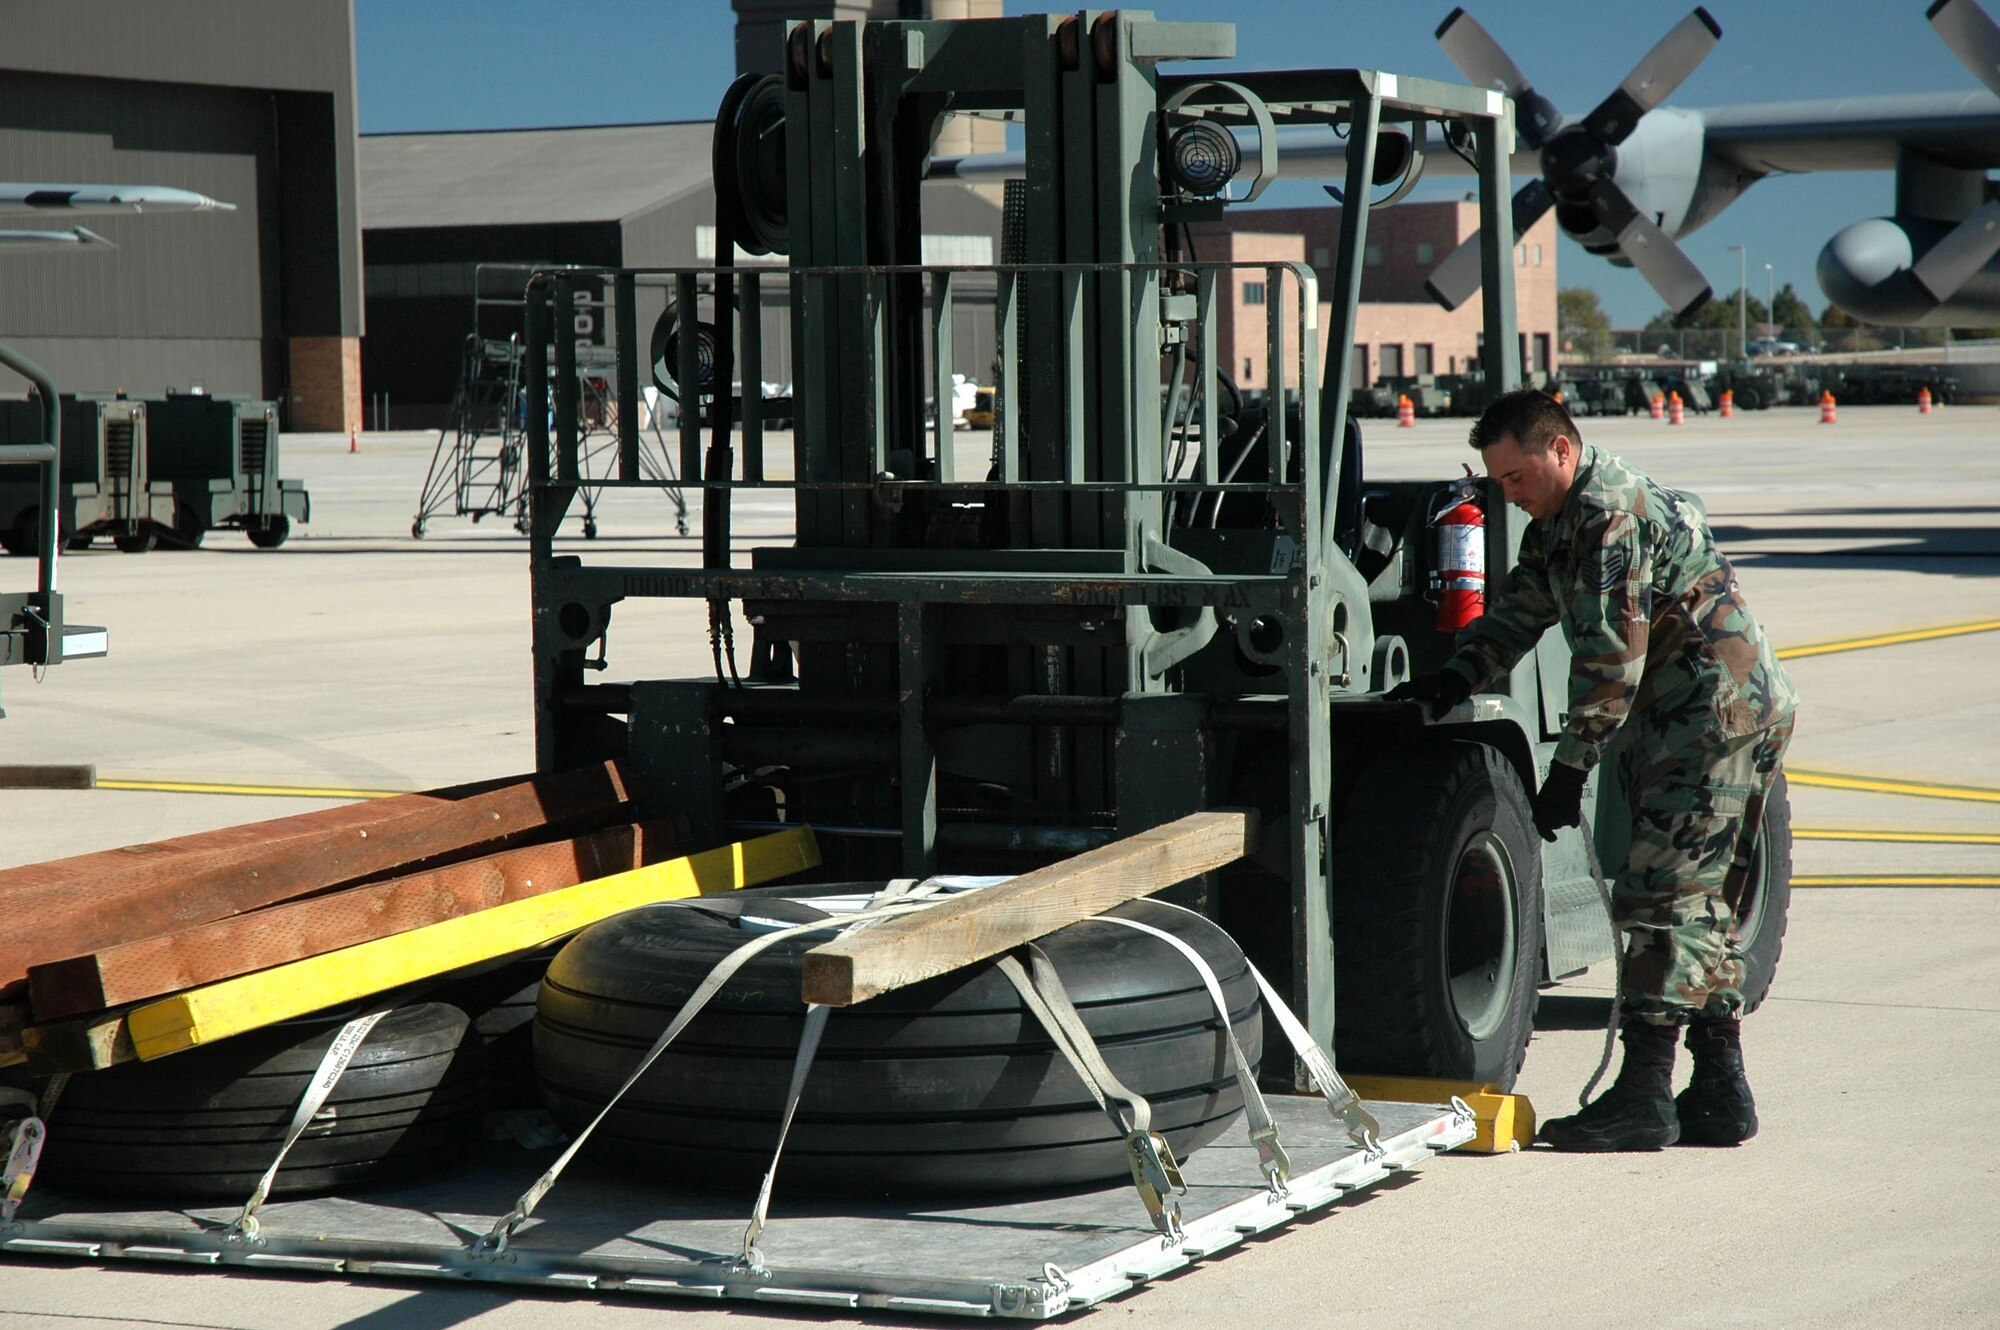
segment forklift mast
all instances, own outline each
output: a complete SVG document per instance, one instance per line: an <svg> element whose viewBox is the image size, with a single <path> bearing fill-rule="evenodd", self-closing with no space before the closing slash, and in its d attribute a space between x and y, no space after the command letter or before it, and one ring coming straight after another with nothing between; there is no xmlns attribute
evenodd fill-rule
<svg viewBox="0 0 2000 1330"><path fill-rule="evenodd" d="M716 124L717 266L667 271L543 268L526 288L526 395L553 408L528 413L538 764L546 771L626 755L661 808L689 817L703 840L771 824L812 823L826 848L828 879L1020 870L1211 806L1255 806L1266 832L1257 862L1169 894L1222 919L1325 1040L1334 1014L1328 887L1337 769L1374 730L1335 717L1383 717L1380 693L1445 648L1381 617L1416 624L1423 590L1414 556L1368 567L1358 434L1348 428L1349 370L1370 208L1344 206L1328 290L1305 263L1199 261L1187 230L1258 194L1277 172L1277 125L1326 126L1348 142L1343 200L1392 196L1438 137L1480 166L1487 377L1494 393L1519 380L1507 215L1513 107L1495 92L1359 70L1169 75L1162 67L1234 56L1234 28L1126 10L966 21L793 23L782 74L738 80ZM575 299L595 281L611 289L622 469L610 486L645 486L636 461L641 367L678 403L682 476L703 494L701 561L626 566L556 550L557 530L582 483ZM941 122L956 113L1017 125L1026 149L999 264L924 264L923 187ZM714 679L662 680L608 648L612 606L661 596L708 601ZM968 465L952 438L952 373L966 369L961 314L991 304L995 329L993 451ZM791 463L767 466L763 306L776 282L785 283L793 373ZM796 542L732 559L731 497L778 488L794 497ZM1259 343L1269 387L1240 390L1218 357L1220 297L1254 281L1265 295L1236 319ZM1527 683L1505 698L1527 764L1540 733ZM1505 567L1518 536L1500 512L1489 523L1489 567ZM636 308L646 291L665 304L648 353L638 345ZM788 256L784 270L726 265L737 249ZM754 630L748 666L738 672L735 608Z"/></svg>

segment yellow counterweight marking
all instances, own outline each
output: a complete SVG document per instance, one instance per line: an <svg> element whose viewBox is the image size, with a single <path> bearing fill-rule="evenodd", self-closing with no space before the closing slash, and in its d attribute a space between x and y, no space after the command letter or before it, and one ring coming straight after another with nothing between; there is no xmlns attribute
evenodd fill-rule
<svg viewBox="0 0 2000 1330"><path fill-rule="evenodd" d="M1791 886L1799 887L2000 887L2000 875L1898 874L1856 875L1811 875L1793 876Z"/></svg>
<svg viewBox="0 0 2000 1330"><path fill-rule="evenodd" d="M1951 625L1801 646L1777 651L1778 659L1788 660L1994 631L2000 631L2000 618Z"/></svg>
<svg viewBox="0 0 2000 1330"><path fill-rule="evenodd" d="M1937 799L2000 803L2000 789L1881 778L1785 768L1786 779L1793 785L1912 796Z"/></svg>
<svg viewBox="0 0 2000 1330"><path fill-rule="evenodd" d="M98 789L225 795L359 800L387 798L413 792L400 790L372 790L320 787L274 786L221 783L100 779L95 782Z"/></svg>
<svg viewBox="0 0 2000 1330"><path fill-rule="evenodd" d="M1889 843L2000 845L2000 833L1908 830L1874 830L1823 828L1795 828L1791 834L1795 840Z"/></svg>

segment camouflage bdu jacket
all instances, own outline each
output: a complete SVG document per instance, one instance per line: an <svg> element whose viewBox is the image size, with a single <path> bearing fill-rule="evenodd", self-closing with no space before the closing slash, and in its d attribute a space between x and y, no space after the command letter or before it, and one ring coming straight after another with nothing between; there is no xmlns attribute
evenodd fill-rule
<svg viewBox="0 0 2000 1330"><path fill-rule="evenodd" d="M1554 759L1589 771L1629 715L1638 712L1681 715L1699 709L1718 736L1742 736L1769 727L1796 709L1797 695L1742 596L1731 566L1718 550L1702 512L1689 497L1664 487L1612 455L1585 444L1569 497L1555 518L1531 520L1522 539L1517 564L1482 617L1463 631L1446 666L1464 676L1476 692L1530 651L1544 630L1559 622L1572 655L1568 713Z"/></svg>

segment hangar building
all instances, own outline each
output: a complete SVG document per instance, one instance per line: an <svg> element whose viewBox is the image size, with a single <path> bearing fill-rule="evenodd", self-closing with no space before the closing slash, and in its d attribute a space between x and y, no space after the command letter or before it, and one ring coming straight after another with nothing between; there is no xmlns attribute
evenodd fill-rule
<svg viewBox="0 0 2000 1330"><path fill-rule="evenodd" d="M0 337L45 367L64 391L154 394L191 387L281 400L291 428L346 429L360 422L361 254L355 195L356 120L352 0L17 0L7 8L7 41L0 48L0 179L23 182L152 184L192 189L235 205L234 212L62 217L55 213L11 225L48 229L83 224L115 243L116 250L36 251L0 257Z"/></svg>

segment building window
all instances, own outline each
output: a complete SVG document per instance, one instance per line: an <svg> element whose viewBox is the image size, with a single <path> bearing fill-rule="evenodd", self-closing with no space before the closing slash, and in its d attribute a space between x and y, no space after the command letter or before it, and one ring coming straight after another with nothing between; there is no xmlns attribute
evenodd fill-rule
<svg viewBox="0 0 2000 1330"><path fill-rule="evenodd" d="M1331 252L1329 248L1324 246L1316 246L1312 252L1312 263L1315 268L1325 268L1331 266Z"/></svg>
<svg viewBox="0 0 2000 1330"><path fill-rule="evenodd" d="M1553 371L1551 334L1544 332L1539 332L1534 335L1534 367L1536 372L1546 374Z"/></svg>
<svg viewBox="0 0 2000 1330"><path fill-rule="evenodd" d="M1543 246L1538 243L1532 246L1532 266L1538 267L1542 266L1543 260Z"/></svg>
<svg viewBox="0 0 2000 1330"><path fill-rule="evenodd" d="M1242 376L1243 382L1246 386L1255 380L1252 359L1246 356L1243 361Z"/></svg>
<svg viewBox="0 0 2000 1330"><path fill-rule="evenodd" d="M1367 244L1364 250L1364 262L1366 266L1381 266L1384 258L1380 244Z"/></svg>
<svg viewBox="0 0 2000 1330"><path fill-rule="evenodd" d="M1351 386L1364 387L1371 383L1369 372L1369 351L1367 345L1356 343L1352 349Z"/></svg>
<svg viewBox="0 0 2000 1330"><path fill-rule="evenodd" d="M1415 254L1416 262L1421 265L1431 265L1434 259L1434 248L1432 244L1426 242L1417 244L1415 248Z"/></svg>
<svg viewBox="0 0 2000 1330"><path fill-rule="evenodd" d="M1384 344L1380 350L1380 369L1383 379L1400 379L1404 375L1403 358L1404 347L1400 344Z"/></svg>
<svg viewBox="0 0 2000 1330"><path fill-rule="evenodd" d="M1252 282L1247 281L1243 284L1242 293L1242 299L1245 306L1262 306L1265 302L1265 283L1260 281Z"/></svg>
<svg viewBox="0 0 2000 1330"><path fill-rule="evenodd" d="M1413 346L1413 374L1420 376L1434 375L1434 344L1418 343Z"/></svg>
<svg viewBox="0 0 2000 1330"><path fill-rule="evenodd" d="M1518 268L1527 266L1527 247L1524 245L1517 245L1515 253Z"/></svg>

